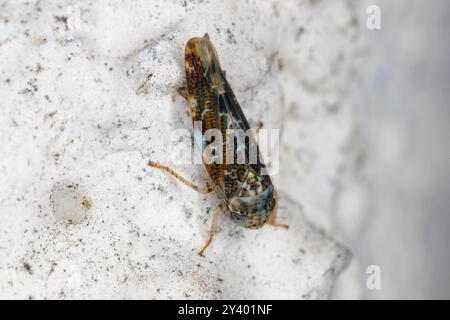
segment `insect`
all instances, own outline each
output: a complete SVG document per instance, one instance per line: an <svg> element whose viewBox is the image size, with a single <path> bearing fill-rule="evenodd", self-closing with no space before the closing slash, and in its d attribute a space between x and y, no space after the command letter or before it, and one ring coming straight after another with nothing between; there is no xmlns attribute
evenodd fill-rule
<svg viewBox="0 0 450 320"><path fill-rule="evenodd" d="M221 68L216 50L207 33L203 36L191 38L187 43L185 49L185 66L187 87L179 88L179 93L187 100L194 126L194 137L203 155L208 154L204 136L207 130L214 129L219 131L224 147L219 154L213 156L222 156L222 160L232 155L232 159L236 159L240 151L244 150L245 156L245 161L211 161L212 153L206 160L204 155L204 165L209 176L209 181L205 187L198 187L168 167L149 161L149 166L158 168L169 173L195 190L204 193L215 191L220 201L220 205L214 214L208 240L199 253L202 257L212 241L216 232L218 217L220 212L224 212L238 225L246 228L255 229L260 228L266 223L287 228L287 225L275 223L278 204L278 198L269 175L264 174L266 167L261 159L258 146L250 133L244 143L233 145L231 149L227 143L230 131L248 132L251 128L226 78L225 73ZM255 143L257 160L253 162L249 161L251 152L250 143ZM200 128L194 125L197 121L201 124Z"/></svg>

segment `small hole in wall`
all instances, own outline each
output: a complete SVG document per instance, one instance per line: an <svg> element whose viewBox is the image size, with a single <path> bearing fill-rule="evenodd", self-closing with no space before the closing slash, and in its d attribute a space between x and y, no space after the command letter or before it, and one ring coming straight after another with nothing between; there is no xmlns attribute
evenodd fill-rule
<svg viewBox="0 0 450 320"><path fill-rule="evenodd" d="M92 207L92 201L84 189L80 184L64 181L56 184L52 189L50 196L50 204L57 221L66 224L74 224L79 223L85 219Z"/></svg>

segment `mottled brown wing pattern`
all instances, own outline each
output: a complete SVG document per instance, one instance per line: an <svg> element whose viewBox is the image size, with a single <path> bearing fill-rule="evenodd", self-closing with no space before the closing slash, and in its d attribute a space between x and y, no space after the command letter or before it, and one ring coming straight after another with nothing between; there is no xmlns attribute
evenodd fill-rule
<svg viewBox="0 0 450 320"><path fill-rule="evenodd" d="M249 166L259 175L264 166L257 148L258 162L249 165L249 143L255 143L253 136L249 136L249 140L245 145L245 157L246 163L239 164L234 162L230 164L225 163L227 158L226 142L228 129L240 129L246 132L251 128L219 64L214 47L206 53L204 47L199 46L198 40L187 43L185 55L186 63L186 75L191 107L195 115L192 121L202 121L202 134L193 132L196 136L201 137L209 129L220 129L223 140L223 164L204 164L217 190L222 196L223 200L229 199L238 195L242 190L242 183L248 174ZM265 186L271 184L269 176L263 176L262 180ZM205 147L205 142L196 138L202 152ZM232 159L237 159L237 143L233 150L234 154Z"/></svg>
<svg viewBox="0 0 450 320"><path fill-rule="evenodd" d="M206 161L205 166L216 190L224 205L225 210L229 211L233 220L240 225L250 228L259 228L267 221L273 213L275 206L274 189L269 176L261 171L266 167L261 160L258 147L250 130L248 122L220 66L216 51L209 39L206 35L202 38L193 38L187 42L185 51L186 73L189 96L189 102L193 111L193 119L199 119L202 124L201 130L194 126L194 136L202 152L213 152L210 148L206 149L205 132L210 129L220 130L222 137L222 162L217 163ZM230 150L226 143L231 141L228 134L230 129L237 137L232 138L235 142ZM238 160L238 154L244 150L244 159ZM232 153L231 162L227 156L227 152ZM250 149L250 145L257 148ZM250 158L250 154L257 158Z"/></svg>

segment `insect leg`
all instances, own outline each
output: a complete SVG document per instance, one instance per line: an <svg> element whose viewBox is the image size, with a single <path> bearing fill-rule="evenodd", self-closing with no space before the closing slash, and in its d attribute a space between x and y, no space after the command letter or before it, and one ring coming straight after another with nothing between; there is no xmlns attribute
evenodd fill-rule
<svg viewBox="0 0 450 320"><path fill-rule="evenodd" d="M271 217L267 223L272 226L277 227L282 227L287 229L290 227L287 224L279 223L276 222L277 210L272 214L272 216Z"/></svg>
<svg viewBox="0 0 450 320"><path fill-rule="evenodd" d="M258 134L261 128L262 130L263 126L263 122L259 121L255 129L256 131L256 135L258 135Z"/></svg>
<svg viewBox="0 0 450 320"><path fill-rule="evenodd" d="M271 217L268 221L267 223L270 225L277 227L289 228L290 227L286 224L278 223L276 222L276 218L278 211L278 194L276 191L275 195L276 207Z"/></svg>
<svg viewBox="0 0 450 320"><path fill-rule="evenodd" d="M205 251L209 246L212 242L217 231L217 228L218 218L221 212L221 208L219 205L216 210L213 216L212 221L211 227L209 233L208 239L207 241L199 253L198 252L199 256L204 256L204 253Z"/></svg>
<svg viewBox="0 0 450 320"><path fill-rule="evenodd" d="M187 87L182 87L178 89L178 93L186 100L190 99L189 98L189 95Z"/></svg>
<svg viewBox="0 0 450 320"><path fill-rule="evenodd" d="M201 119L200 113L198 107L197 107L195 99L191 98L190 98L189 94L188 89L187 87L181 87L178 89L178 93L188 102L189 107L192 117L193 122L198 121L202 120Z"/></svg>
<svg viewBox="0 0 450 320"><path fill-rule="evenodd" d="M149 166L160 169L170 174L186 185L199 192L205 194L210 192L213 191L213 187L209 184L205 187L199 187L195 185L191 182L181 176L173 170L165 166L149 161L148 164Z"/></svg>
<svg viewBox="0 0 450 320"><path fill-rule="evenodd" d="M255 138L257 143L259 143L259 132L261 128L262 130L263 126L263 122L259 121L254 130L255 134Z"/></svg>

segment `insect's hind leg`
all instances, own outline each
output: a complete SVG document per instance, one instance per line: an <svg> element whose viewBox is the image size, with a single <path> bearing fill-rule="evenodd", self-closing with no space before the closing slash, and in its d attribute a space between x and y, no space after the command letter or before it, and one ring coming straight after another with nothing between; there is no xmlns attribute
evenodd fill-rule
<svg viewBox="0 0 450 320"><path fill-rule="evenodd" d="M217 227L219 215L222 213L222 210L220 206L218 206L213 216L211 226L209 233L208 239L207 241L199 253L198 252L199 256L204 256L204 254L205 250L209 247L213 240L215 235L217 232Z"/></svg>
<svg viewBox="0 0 450 320"><path fill-rule="evenodd" d="M179 95L181 95L187 102L189 99L189 95L188 88L184 86L179 88L178 89L177 91Z"/></svg>
<svg viewBox="0 0 450 320"><path fill-rule="evenodd" d="M277 227L282 227L288 229L289 227L287 224L279 223L276 222L276 219L278 211L278 194L276 191L275 195L276 207L271 217L270 218L267 223L272 226Z"/></svg>
<svg viewBox="0 0 450 320"><path fill-rule="evenodd" d="M186 185L199 192L204 194L209 193L213 191L213 187L209 184L205 187L199 187L194 184L177 173L173 170L168 167L149 161L148 164L149 166L160 169L170 174Z"/></svg>
<svg viewBox="0 0 450 320"><path fill-rule="evenodd" d="M275 211L272 215L268 222L267 223L272 226L277 227L282 227L287 229L290 227L286 224L282 223L277 223L276 221L277 211Z"/></svg>

